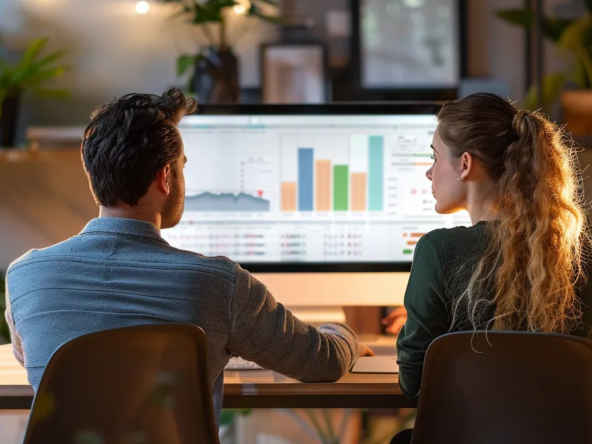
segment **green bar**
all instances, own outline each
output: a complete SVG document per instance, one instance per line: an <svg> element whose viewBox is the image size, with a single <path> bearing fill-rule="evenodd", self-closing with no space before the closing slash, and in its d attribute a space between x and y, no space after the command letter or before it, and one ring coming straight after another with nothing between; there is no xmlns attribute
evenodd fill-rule
<svg viewBox="0 0 592 444"><path fill-rule="evenodd" d="M333 178L333 203L334 211L348 211L348 189L349 167L346 165L334 165Z"/></svg>
<svg viewBox="0 0 592 444"><path fill-rule="evenodd" d="M409 249L404 249L403 252L403 254L413 254L413 250Z"/></svg>

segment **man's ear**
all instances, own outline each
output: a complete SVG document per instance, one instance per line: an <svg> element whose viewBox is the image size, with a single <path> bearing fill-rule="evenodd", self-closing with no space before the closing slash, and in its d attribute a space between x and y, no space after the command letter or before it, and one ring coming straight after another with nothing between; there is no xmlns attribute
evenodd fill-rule
<svg viewBox="0 0 592 444"><path fill-rule="evenodd" d="M158 170L155 181L158 189L166 195L169 195L170 191L171 169L170 163Z"/></svg>

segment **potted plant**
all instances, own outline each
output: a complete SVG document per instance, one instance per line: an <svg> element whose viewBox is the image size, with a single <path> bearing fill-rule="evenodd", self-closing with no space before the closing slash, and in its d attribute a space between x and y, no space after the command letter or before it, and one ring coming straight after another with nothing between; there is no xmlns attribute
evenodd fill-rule
<svg viewBox="0 0 592 444"><path fill-rule="evenodd" d="M178 4L179 11L173 15L173 19L180 17L200 29L206 43L196 54L185 54L180 56L177 61L177 73L180 77L192 68L193 72L189 79L188 91L196 95L200 102L226 103L238 101L240 92L239 83L239 62L231 47L233 43L229 34L227 14L232 10L236 13L258 18L273 23L280 23L279 17L267 12L268 8L276 8L276 0L158 0L164 3L174 3ZM209 24L215 24L214 29L218 32L213 34ZM235 38L242 38L238 34Z"/></svg>
<svg viewBox="0 0 592 444"><path fill-rule="evenodd" d="M18 62L13 67L0 56L0 147L10 147L14 144L18 110L20 101L24 94L29 93L39 97L63 98L69 96L65 90L44 88L44 84L49 80L63 75L67 69L66 66L54 64L66 53L62 51L56 51L44 57L39 57L48 42L48 38L40 38L32 41Z"/></svg>
<svg viewBox="0 0 592 444"><path fill-rule="evenodd" d="M543 79L542 92L543 102L541 106L547 113L550 107L561 97L563 118L568 125L568 129L575 136L592 135L592 0L585 0L587 13L577 19L564 19L549 17L545 17L542 25L545 37L556 44L559 52L567 61L569 68L565 71L548 74ZM497 16L508 23L530 29L536 24L536 17L534 11L528 9L498 10ZM537 85L533 85L526 94L525 107L531 110L537 109Z"/></svg>

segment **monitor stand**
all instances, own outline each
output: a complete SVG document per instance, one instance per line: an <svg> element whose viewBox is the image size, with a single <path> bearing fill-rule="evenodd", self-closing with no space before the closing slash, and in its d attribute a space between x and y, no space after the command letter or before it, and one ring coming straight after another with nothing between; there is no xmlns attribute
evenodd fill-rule
<svg viewBox="0 0 592 444"><path fill-rule="evenodd" d="M300 320L315 327L331 322L336 323L345 323L346 321L345 313L342 306L299 306L293 307L287 306L286 308L288 309Z"/></svg>

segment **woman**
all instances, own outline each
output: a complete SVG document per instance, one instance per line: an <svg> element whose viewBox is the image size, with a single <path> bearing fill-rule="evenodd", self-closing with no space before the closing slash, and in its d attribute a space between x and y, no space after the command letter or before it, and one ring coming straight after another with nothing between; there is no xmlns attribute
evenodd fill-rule
<svg viewBox="0 0 592 444"><path fill-rule="evenodd" d="M427 172L436 202L436 211L442 215L467 209L473 226L435 230L424 236L417 244L405 301L408 318L398 337L397 343L401 390L409 397L419 393L425 352L434 339L450 331L483 329L570 333L586 335L591 324L588 307L592 290L587 288L582 253L588 250L585 215L581 199L580 174L576 154L560 129L541 114L518 110L510 103L492 94L479 93L445 104L438 116L439 123L433 139L434 164Z"/></svg>

